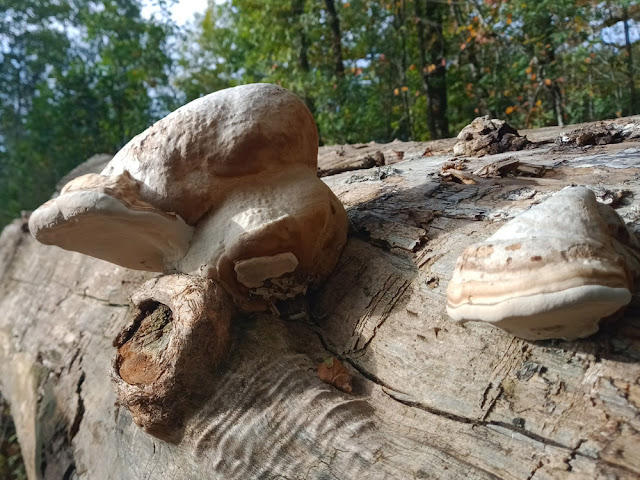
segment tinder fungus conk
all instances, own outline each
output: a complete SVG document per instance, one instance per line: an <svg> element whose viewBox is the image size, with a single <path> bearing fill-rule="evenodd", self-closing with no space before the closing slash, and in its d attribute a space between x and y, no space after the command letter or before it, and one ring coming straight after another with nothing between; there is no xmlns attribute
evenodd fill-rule
<svg viewBox="0 0 640 480"><path fill-rule="evenodd" d="M216 370L228 349L230 320L235 313L270 309L274 302L305 293L308 286L323 281L331 273L346 242L348 220L342 204L317 175L318 134L312 115L300 99L278 85L256 84L219 91L181 107L130 141L100 173L77 177L63 188L61 194L34 211L28 223L32 234L40 242L87 254L128 268L167 273L146 283L132 295L133 308L129 323L114 342L117 352L111 373L120 404L129 409L135 422L148 433L171 442L180 442L185 421L211 391Z"/></svg>
<svg viewBox="0 0 640 480"><path fill-rule="evenodd" d="M638 266L637 242L613 208L598 203L592 191L584 187L563 189L543 203L534 207L512 220L485 241L468 247L459 258L447 290L447 312L453 320L461 322L472 321L488 322L520 338L534 340L554 338L571 339L589 336L598 330L600 320L613 314L630 302L634 275Z"/></svg>
<svg viewBox="0 0 640 480"><path fill-rule="evenodd" d="M234 310L227 294L211 280L187 275L168 275L148 281L135 291L132 296L133 307L128 324L114 342L117 352L112 368L112 378L119 403L129 409L135 422L144 430L153 435L168 441L176 442L180 440L184 420L210 392L216 372L216 368L228 350L230 339L230 323Z"/></svg>
<svg viewBox="0 0 640 480"><path fill-rule="evenodd" d="M308 285L318 283L327 277L334 267L346 240L348 222L343 206L327 186L317 178L318 133L312 115L297 96L278 86L266 84L253 84L219 91L194 101L178 109L130 141L111 161L100 175L90 174L71 181L57 198L50 200L32 214L29 224L32 235L41 242L84 253L130 268L168 273L186 273L220 281L238 306L246 310L263 310L272 302L304 293Z"/></svg>

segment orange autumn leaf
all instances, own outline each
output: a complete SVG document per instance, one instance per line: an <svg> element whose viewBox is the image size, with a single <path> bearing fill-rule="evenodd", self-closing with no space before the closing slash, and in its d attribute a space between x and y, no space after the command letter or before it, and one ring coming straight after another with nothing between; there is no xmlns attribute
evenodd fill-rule
<svg viewBox="0 0 640 480"><path fill-rule="evenodd" d="M541 106L542 102L540 99L536 101L536 106L539 107Z"/></svg>
<svg viewBox="0 0 640 480"><path fill-rule="evenodd" d="M514 112L516 108L517 107L511 106L510 106L505 109L505 113L508 115Z"/></svg>
<svg viewBox="0 0 640 480"><path fill-rule="evenodd" d="M394 95L397 96L399 95L399 90L400 89L396 88L394 90Z"/></svg>
<svg viewBox="0 0 640 480"><path fill-rule="evenodd" d="M535 81L537 77L537 75L536 74L532 74L531 77L531 81Z"/></svg>
<svg viewBox="0 0 640 480"><path fill-rule="evenodd" d="M544 82L546 86L550 86L552 82L551 81L550 79L545 79Z"/></svg>
<svg viewBox="0 0 640 480"><path fill-rule="evenodd" d="M318 377L324 382L331 385L340 390L347 393L351 393L353 377L340 361L334 357L330 357L317 365Z"/></svg>
<svg viewBox="0 0 640 480"><path fill-rule="evenodd" d="M409 90L407 86L403 86L402 88L401 86L401 90L404 92L408 91Z"/></svg>
<svg viewBox="0 0 640 480"><path fill-rule="evenodd" d="M409 67L410 72L411 71L414 71L416 69L416 65L415 64L411 64Z"/></svg>

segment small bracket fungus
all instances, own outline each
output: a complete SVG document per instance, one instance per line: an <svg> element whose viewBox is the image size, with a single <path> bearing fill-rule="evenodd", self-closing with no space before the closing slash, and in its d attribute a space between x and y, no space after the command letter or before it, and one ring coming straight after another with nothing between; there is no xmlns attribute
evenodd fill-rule
<svg viewBox="0 0 640 480"><path fill-rule="evenodd" d="M170 441L180 441L183 422L197 398L207 394L204 378L210 376L228 348L230 318L237 312L264 311L280 300L294 297L327 278L334 268L347 238L348 220L341 202L317 176L318 133L311 113L298 97L276 85L254 84L220 91L186 104L131 140L107 165L100 175L88 174L70 181L58 196L34 211L28 223L32 234L38 241L87 254L125 267L170 274L148 282L131 296L134 306L131 321L114 342L118 350L111 373L120 403L129 409L135 422L149 433Z"/></svg>
<svg viewBox="0 0 640 480"><path fill-rule="evenodd" d="M194 101L178 109L133 139L117 153L100 175L86 175L69 182L58 197L37 208L29 222L32 235L41 242L84 253L130 268L168 273L186 273L220 281L242 310L264 310L273 302L305 292L308 285L323 281L332 270L346 241L348 221L343 206L327 186L317 178L318 133L312 115L298 97L278 86L266 84L253 84L220 91Z"/></svg>
<svg viewBox="0 0 640 480"><path fill-rule="evenodd" d="M535 206L509 222L485 241L468 247L459 258L447 290L447 312L453 320L463 322L475 320L489 322L518 337L530 340L554 338L572 339L589 336L598 330L600 320L613 314L630 302L634 275L638 274L638 242L629 231L623 221L611 207L598 203L592 191L584 187L563 189L540 205Z"/></svg>

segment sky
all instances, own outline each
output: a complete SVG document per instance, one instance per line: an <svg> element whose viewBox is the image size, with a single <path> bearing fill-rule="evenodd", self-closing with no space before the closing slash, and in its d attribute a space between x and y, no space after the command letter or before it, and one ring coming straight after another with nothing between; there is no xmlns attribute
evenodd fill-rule
<svg viewBox="0 0 640 480"><path fill-rule="evenodd" d="M179 25L183 25L192 19L195 14L204 12L208 4L208 0L178 0L174 6L170 10L174 21ZM143 17L148 18L158 11L157 7L150 0L146 0L142 12ZM224 3L225 0L215 0L217 4Z"/></svg>

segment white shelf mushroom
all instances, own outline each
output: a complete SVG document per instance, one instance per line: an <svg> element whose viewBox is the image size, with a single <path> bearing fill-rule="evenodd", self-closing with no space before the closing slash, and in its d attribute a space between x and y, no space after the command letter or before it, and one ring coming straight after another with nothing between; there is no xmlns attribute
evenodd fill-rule
<svg viewBox="0 0 640 480"><path fill-rule="evenodd" d="M317 178L318 133L312 115L297 96L278 86L266 84L253 84L220 91L194 101L178 109L130 141L111 161L100 175L86 175L69 182L60 195L33 212L29 224L32 233L40 242L91 255L129 268L170 273L185 273L218 280L228 290L237 306L246 310L261 310L274 301L304 292L308 285L322 281L331 272L346 241L348 221L343 206L327 186Z"/></svg>
<svg viewBox="0 0 640 480"><path fill-rule="evenodd" d="M317 176L318 133L312 115L300 99L278 85L255 84L220 91L186 104L133 139L114 157L100 175L92 174L74 179L65 186L60 195L34 211L29 222L30 231L38 241L87 254L129 268L170 274L150 280L133 293L129 323L113 343L118 349L110 372L120 403L129 409L135 422L148 433L172 442L180 442L185 416L209 395L216 368L230 347L230 321L237 311L266 310L276 301L304 293L308 286L322 281L331 273L346 242L348 220L341 202Z"/></svg>
<svg viewBox="0 0 640 480"><path fill-rule="evenodd" d="M508 223L485 241L468 247L459 258L447 290L447 312L455 322L480 321L488 322L518 337L530 340L554 338L572 339L589 336L598 330L600 320L613 314L630 302L634 275L638 270L637 240L627 229L623 221L612 208L598 203L592 191L584 187L563 189L541 204L533 207Z"/></svg>

